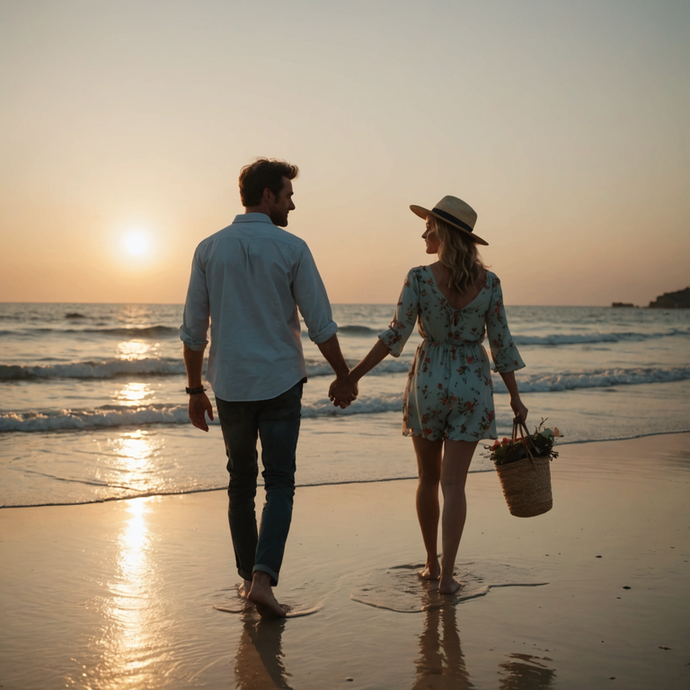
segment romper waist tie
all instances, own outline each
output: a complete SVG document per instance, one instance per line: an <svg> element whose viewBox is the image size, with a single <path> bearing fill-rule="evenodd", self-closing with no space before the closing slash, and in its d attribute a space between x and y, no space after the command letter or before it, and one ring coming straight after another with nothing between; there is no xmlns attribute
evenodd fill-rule
<svg viewBox="0 0 690 690"><path fill-rule="evenodd" d="M425 338L421 341L423 345L438 346L464 346L481 345L483 342L484 338L483 334L480 339L476 340L463 340L435 341Z"/></svg>

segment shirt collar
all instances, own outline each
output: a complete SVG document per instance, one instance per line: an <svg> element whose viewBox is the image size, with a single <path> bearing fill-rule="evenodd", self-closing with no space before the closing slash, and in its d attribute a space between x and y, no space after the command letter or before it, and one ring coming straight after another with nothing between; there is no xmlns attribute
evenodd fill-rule
<svg viewBox="0 0 690 690"><path fill-rule="evenodd" d="M271 221L269 216L263 213L245 213L243 214L239 214L234 218L234 223L254 222L258 222L267 223L273 225Z"/></svg>

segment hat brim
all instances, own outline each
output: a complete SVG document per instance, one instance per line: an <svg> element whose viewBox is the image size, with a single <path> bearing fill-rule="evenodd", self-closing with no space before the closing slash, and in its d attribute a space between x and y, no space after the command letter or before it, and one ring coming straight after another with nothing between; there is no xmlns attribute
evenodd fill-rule
<svg viewBox="0 0 690 690"><path fill-rule="evenodd" d="M488 246L489 243L482 238L472 232L469 232L463 228L440 216L432 211L417 205L410 205L410 210L425 221L429 214L451 225L456 229L463 233L473 241L476 243Z"/></svg>

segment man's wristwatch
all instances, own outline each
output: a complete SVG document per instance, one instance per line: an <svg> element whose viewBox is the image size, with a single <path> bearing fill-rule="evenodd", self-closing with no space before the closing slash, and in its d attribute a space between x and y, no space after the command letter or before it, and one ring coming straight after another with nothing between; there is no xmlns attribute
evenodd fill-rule
<svg viewBox="0 0 690 690"><path fill-rule="evenodd" d="M185 389L187 394L192 395L200 394L205 392L205 388L204 385L193 388L186 387Z"/></svg>

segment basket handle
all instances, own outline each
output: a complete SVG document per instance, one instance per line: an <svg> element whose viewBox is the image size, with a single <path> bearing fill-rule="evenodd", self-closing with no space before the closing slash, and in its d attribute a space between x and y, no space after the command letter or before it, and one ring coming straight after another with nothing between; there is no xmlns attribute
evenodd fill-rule
<svg viewBox="0 0 690 690"><path fill-rule="evenodd" d="M523 420L519 417L515 417L513 420L512 439L513 443L520 440L522 441L528 456L533 466L534 465L533 444L529 436L529 432ZM518 440L518 433L520 434L520 438Z"/></svg>

